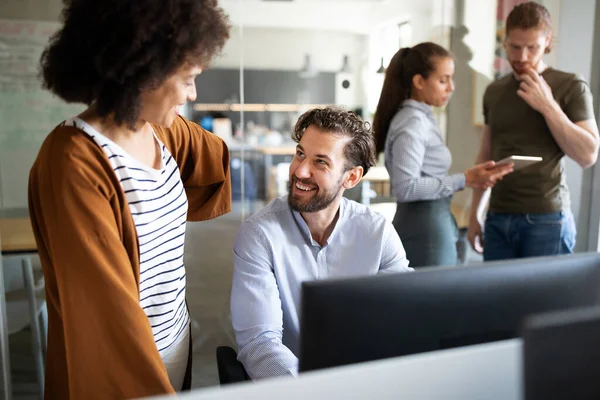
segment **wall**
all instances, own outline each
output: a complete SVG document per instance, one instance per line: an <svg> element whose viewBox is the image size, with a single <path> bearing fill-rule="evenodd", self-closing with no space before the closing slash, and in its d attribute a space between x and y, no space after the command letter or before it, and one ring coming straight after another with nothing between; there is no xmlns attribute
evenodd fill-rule
<svg viewBox="0 0 600 400"><path fill-rule="evenodd" d="M481 136L481 127L473 124L473 113L477 102L482 100L474 94L475 79L485 82L490 82L494 48L496 27L495 0L455 0L455 24L451 31L450 47L455 56L455 91L448 106L447 144L453 156L453 161L451 169L453 173L463 172L472 166L478 153ZM456 194L454 200L455 204L466 205L470 203L471 190L467 189Z"/></svg>
<svg viewBox="0 0 600 400"><path fill-rule="evenodd" d="M581 74L589 83L592 72L592 47L594 35L594 20L596 13L596 0L580 0L576 1L561 1L560 6L559 34L557 38L556 45L557 68L564 70ZM577 250L582 251L588 249L588 240L591 211L590 199L592 184L592 171L584 171L572 160L566 159L567 182L571 191L572 206L578 229ZM596 106L600 94L596 90L595 97Z"/></svg>
<svg viewBox="0 0 600 400"><path fill-rule="evenodd" d="M275 2L252 0L220 0L220 4L228 13L233 25L243 25L247 27L304 29L321 29L325 26L329 30L366 33L369 29L369 16L375 6L379 6L381 4L361 2L351 2L349 6L336 1L332 2L296 1L287 2L283 1ZM405 2L409 0L393 0L397 2Z"/></svg>
<svg viewBox="0 0 600 400"><path fill-rule="evenodd" d="M260 69L300 70L304 63L304 54L310 54L313 65L315 69L332 72L338 71L342 66L342 59L345 54L349 55L350 66L353 70L357 70L365 60L366 50L366 36L352 33L321 30L312 30L273 28L243 27L243 37L240 36L240 28L235 26L231 30L230 40L225 45L222 56L215 60L212 67L217 68L238 68L242 55L245 68Z"/></svg>
<svg viewBox="0 0 600 400"><path fill-rule="evenodd" d="M39 148L35 146L33 147L6 149L8 148L0 149L0 207L21 207L26 206L26 194L27 178L30 167ZM2 0L0 3L0 18L5 19L31 20L44 21L57 21L59 17L62 6L61 0Z"/></svg>
<svg viewBox="0 0 600 400"><path fill-rule="evenodd" d="M0 3L0 18L13 19L22 19L35 20L54 21L58 20L62 7L62 0L2 0Z"/></svg>
<svg viewBox="0 0 600 400"><path fill-rule="evenodd" d="M437 12L442 4L451 4L453 0L421 0L417 2L413 0L368 0L361 1L339 0L326 1L312 0L280 1L245 0L221 0L220 3L230 16L233 25L243 25L247 27L280 28L311 30L322 30L350 32L367 34L379 25L391 23L398 23L408 19L411 15L418 14L428 15L434 19L441 19Z"/></svg>
<svg viewBox="0 0 600 400"><path fill-rule="evenodd" d="M262 69L269 70L300 71L304 65L306 55L310 55L311 65L315 70L325 72L338 72L342 68L344 56L348 55L348 61L351 73L343 75L353 82L348 90L336 85L339 102L350 108L360 107L363 103L364 96L364 83L362 71L368 69L368 36L361 34L347 32L317 29L298 29L243 27L233 26L229 40L226 44L221 57L214 61L212 68L238 68L243 61L244 68L256 70Z"/></svg>
<svg viewBox="0 0 600 400"><path fill-rule="evenodd" d="M582 210L589 210L588 242L586 248L587 251L600 251L600 207L594 205L600 204L600 167L596 166L584 174L590 183L590 190L582 200ZM597 0L596 5L592 62L592 74L590 80L590 84L592 92L596 100L595 104L596 108L596 120L600 121L600 90L600 4Z"/></svg>

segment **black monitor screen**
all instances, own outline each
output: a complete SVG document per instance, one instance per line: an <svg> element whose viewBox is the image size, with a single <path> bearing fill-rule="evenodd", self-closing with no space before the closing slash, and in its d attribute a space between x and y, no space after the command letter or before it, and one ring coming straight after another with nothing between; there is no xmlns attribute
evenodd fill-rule
<svg viewBox="0 0 600 400"><path fill-rule="evenodd" d="M299 370L303 371L456 347L512 338L519 336L524 317L533 313L600 304L600 253L581 254L483 263L475 266L425 269L416 272L335 280L304 282L301 312Z"/></svg>
<svg viewBox="0 0 600 400"><path fill-rule="evenodd" d="M526 319L525 328L523 333L524 387L525 400L567 399L588 400L600 399L600 330L600 306L534 315Z"/></svg>

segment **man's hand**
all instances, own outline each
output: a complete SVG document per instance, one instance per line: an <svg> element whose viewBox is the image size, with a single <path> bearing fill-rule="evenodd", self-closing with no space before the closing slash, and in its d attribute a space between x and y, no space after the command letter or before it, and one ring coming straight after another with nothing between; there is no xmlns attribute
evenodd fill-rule
<svg viewBox="0 0 600 400"><path fill-rule="evenodd" d="M537 111L543 114L545 110L555 106L556 102L553 96L551 88L546 82L543 77L531 68L527 73L518 76L521 81L517 94L530 106Z"/></svg>
<svg viewBox="0 0 600 400"><path fill-rule="evenodd" d="M483 238L482 227L479 221L475 218L471 218L468 228L467 233L467 238L473 250L479 254L483 254Z"/></svg>
<svg viewBox="0 0 600 400"><path fill-rule="evenodd" d="M583 168L587 168L593 165L597 160L600 143L597 124L591 112L588 119L574 122L570 120L553 97L552 90L541 75L531 69L518 77L521 81L517 94L531 107L542 114L550 131L559 147L566 155L574 160ZM586 107L581 102L580 107ZM588 92L587 96L591 96Z"/></svg>

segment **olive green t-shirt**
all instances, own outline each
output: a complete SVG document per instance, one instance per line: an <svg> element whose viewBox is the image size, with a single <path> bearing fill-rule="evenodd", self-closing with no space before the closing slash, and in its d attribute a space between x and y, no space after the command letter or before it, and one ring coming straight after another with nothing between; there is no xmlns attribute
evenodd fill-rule
<svg viewBox="0 0 600 400"><path fill-rule="evenodd" d="M497 183L492 190L489 210L493 212L508 213L545 213L561 211L570 208L570 198L562 159L564 154L556 142L543 116L532 108L516 94L520 83L512 73L490 84L485 91L483 108L485 124L490 128L492 147L492 159L496 161L512 155L543 157L543 161L506 175L503 180ZM588 84L578 75L547 68L541 75L551 88L555 99L570 120L576 122L594 118L592 95Z"/></svg>

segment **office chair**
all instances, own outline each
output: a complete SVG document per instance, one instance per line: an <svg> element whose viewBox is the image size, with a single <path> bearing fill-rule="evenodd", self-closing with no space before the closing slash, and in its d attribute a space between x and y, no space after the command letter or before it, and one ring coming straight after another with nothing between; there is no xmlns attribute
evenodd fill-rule
<svg viewBox="0 0 600 400"><path fill-rule="evenodd" d="M250 379L245 370L241 362L237 361L237 354L235 350L228 346L218 346L216 352L217 364L220 384L222 385L245 381Z"/></svg>

